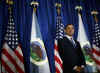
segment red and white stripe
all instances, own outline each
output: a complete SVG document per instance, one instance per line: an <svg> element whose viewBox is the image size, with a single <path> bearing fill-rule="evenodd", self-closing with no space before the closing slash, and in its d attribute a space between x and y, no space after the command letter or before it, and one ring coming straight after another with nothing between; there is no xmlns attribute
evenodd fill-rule
<svg viewBox="0 0 100 73"><path fill-rule="evenodd" d="M25 73L24 67L24 63L23 56L20 46L18 46L15 50L14 52L10 47L9 47L7 43L4 43L2 50L1 57L2 71L2 73Z"/></svg>
<svg viewBox="0 0 100 73"><path fill-rule="evenodd" d="M7 73L9 72L5 71L5 69L2 65L1 69L3 69L1 71L3 72L0 72L1 73Z"/></svg>
<svg viewBox="0 0 100 73"><path fill-rule="evenodd" d="M100 71L100 48L95 45L93 45L93 51L92 49L93 58L94 62L95 61L97 69Z"/></svg>
<svg viewBox="0 0 100 73"><path fill-rule="evenodd" d="M54 51L55 55L54 53L55 63L56 73L63 73L63 63L59 55L58 48L58 43L56 39L55 42L54 47Z"/></svg>

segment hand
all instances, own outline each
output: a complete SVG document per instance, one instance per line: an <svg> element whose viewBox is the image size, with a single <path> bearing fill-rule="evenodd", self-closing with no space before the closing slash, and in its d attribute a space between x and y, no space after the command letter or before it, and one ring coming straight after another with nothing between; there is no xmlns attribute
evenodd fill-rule
<svg viewBox="0 0 100 73"><path fill-rule="evenodd" d="M80 66L77 66L75 70L77 73L80 73L84 68Z"/></svg>
<svg viewBox="0 0 100 73"><path fill-rule="evenodd" d="M76 72L80 73L81 71L81 67L78 66L76 69Z"/></svg>

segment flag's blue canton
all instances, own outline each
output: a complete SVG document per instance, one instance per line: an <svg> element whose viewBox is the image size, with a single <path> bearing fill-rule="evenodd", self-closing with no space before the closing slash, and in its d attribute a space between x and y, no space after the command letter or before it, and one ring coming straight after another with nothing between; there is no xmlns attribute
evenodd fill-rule
<svg viewBox="0 0 100 73"><path fill-rule="evenodd" d="M100 28L99 24L95 24L93 34L94 35L93 38L93 43L98 47L100 47Z"/></svg>
<svg viewBox="0 0 100 73"><path fill-rule="evenodd" d="M57 19L56 24L57 24L56 27L56 39L58 39L63 38L64 32L64 25L62 23L62 17L61 16L57 16L57 17L56 21Z"/></svg>
<svg viewBox="0 0 100 73"><path fill-rule="evenodd" d="M5 37L5 40L11 49L13 49L13 50L17 48L18 44L18 36L16 31L15 30L15 24L13 19L12 14L10 14L8 23L7 30Z"/></svg>

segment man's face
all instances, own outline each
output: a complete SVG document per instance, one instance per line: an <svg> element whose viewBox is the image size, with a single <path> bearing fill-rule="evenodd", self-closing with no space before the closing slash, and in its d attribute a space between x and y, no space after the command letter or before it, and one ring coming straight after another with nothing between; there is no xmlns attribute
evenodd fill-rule
<svg viewBox="0 0 100 73"><path fill-rule="evenodd" d="M74 34L74 26L72 25L68 25L65 29L66 34L70 36L73 36Z"/></svg>

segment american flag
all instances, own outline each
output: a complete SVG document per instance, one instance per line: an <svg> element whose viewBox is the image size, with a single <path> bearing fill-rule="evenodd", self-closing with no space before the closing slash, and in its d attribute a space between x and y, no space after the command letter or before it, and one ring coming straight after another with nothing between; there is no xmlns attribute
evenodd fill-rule
<svg viewBox="0 0 100 73"><path fill-rule="evenodd" d="M64 34L64 26L61 22L62 17L61 16L57 16L56 21L56 36L54 48L55 55L54 53L55 61L55 65L56 73L63 73L63 63L60 57L58 50L58 39L62 39ZM59 49L60 49L60 48L59 47Z"/></svg>
<svg viewBox="0 0 100 73"><path fill-rule="evenodd" d="M4 40L6 42L4 42L1 54L1 66L2 64L1 69L1 73L25 73L24 64L23 54L20 46L18 42L18 35L15 29L15 25L12 13L10 12L9 16L7 29Z"/></svg>
<svg viewBox="0 0 100 73"><path fill-rule="evenodd" d="M93 37L93 45L92 43L93 48L92 52L93 56L93 60L95 61L97 69L100 71L100 28L99 24L95 24L94 26Z"/></svg>

